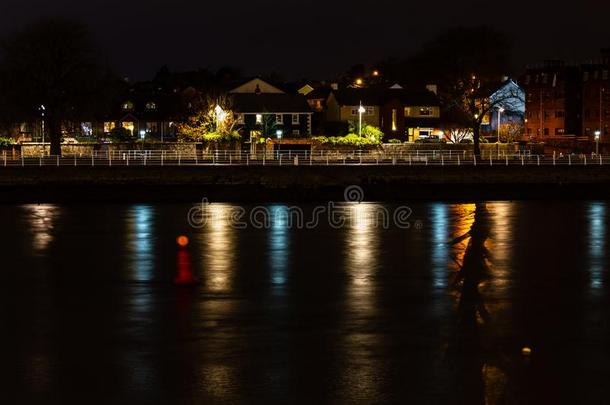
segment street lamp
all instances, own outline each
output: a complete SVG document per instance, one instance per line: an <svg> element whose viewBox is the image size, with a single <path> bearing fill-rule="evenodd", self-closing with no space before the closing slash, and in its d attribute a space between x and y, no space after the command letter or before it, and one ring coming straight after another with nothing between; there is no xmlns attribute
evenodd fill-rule
<svg viewBox="0 0 610 405"><path fill-rule="evenodd" d="M278 153L281 153L281 143L283 132L283 130L279 129L277 130L276 131L276 135L279 140L279 142Z"/></svg>
<svg viewBox="0 0 610 405"><path fill-rule="evenodd" d="M361 101L360 104L358 111L359 115L359 136L362 137L362 116L366 111L367 110L363 107Z"/></svg>
<svg viewBox="0 0 610 405"><path fill-rule="evenodd" d="M45 133L45 120L44 122L45 113L46 109L44 105L42 105L40 106L41 116L41 127L42 137L43 149L44 151Z"/></svg>
<svg viewBox="0 0 610 405"><path fill-rule="evenodd" d="M594 134L595 135L596 147L596 155L600 154L599 153L599 143L601 132L600 130L596 130Z"/></svg>
<svg viewBox="0 0 610 405"><path fill-rule="evenodd" d="M498 114L497 133L497 141L499 144L500 140L500 136L501 120L501 115L505 110L504 108L500 106L498 109Z"/></svg>

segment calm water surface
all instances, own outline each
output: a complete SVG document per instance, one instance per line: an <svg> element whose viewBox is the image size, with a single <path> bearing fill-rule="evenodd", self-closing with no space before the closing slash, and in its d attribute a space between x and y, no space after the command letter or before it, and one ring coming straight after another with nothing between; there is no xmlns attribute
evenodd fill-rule
<svg viewBox="0 0 610 405"><path fill-rule="evenodd" d="M0 280L0 404L55 404L364 403L486 404L523 403L610 403L610 308L608 276L609 203L593 202L490 202L473 204L421 203L411 205L410 229L376 226L367 214L394 207L368 203L345 205L348 221L340 230L323 224L313 229L296 229L288 224L285 205L267 205L271 221L263 228L234 229L228 221L235 204L212 204L208 208L213 214L202 229L194 229L186 222L190 205L28 205L0 206L1 245ZM183 234L190 238L188 249L178 249L174 239ZM196 279L198 284L184 287L178 283ZM522 356L523 347L531 347L531 356Z"/></svg>

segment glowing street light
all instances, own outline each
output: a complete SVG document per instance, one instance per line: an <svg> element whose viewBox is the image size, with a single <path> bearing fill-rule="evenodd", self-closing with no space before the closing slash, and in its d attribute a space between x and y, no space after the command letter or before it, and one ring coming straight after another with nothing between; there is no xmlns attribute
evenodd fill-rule
<svg viewBox="0 0 610 405"><path fill-rule="evenodd" d="M43 149L44 151L45 135L45 119L44 121L45 113L46 109L44 105L40 105L41 117L41 127L42 137Z"/></svg>
<svg viewBox="0 0 610 405"><path fill-rule="evenodd" d="M358 111L359 115L359 136L362 137L362 116L366 111L367 110L363 107L361 101L360 104Z"/></svg>
<svg viewBox="0 0 610 405"><path fill-rule="evenodd" d="M500 140L500 136L501 120L501 115L505 110L502 106L498 107L498 122L497 127L498 125L497 132L497 137L498 137L497 141L499 144Z"/></svg>
<svg viewBox="0 0 610 405"><path fill-rule="evenodd" d="M360 78L357 78L355 82L357 86L362 86L363 82L364 81Z"/></svg>
<svg viewBox="0 0 610 405"><path fill-rule="evenodd" d="M600 154L599 153L599 143L601 132L600 130L596 130L594 134L595 135L596 147L596 155Z"/></svg>
<svg viewBox="0 0 610 405"><path fill-rule="evenodd" d="M278 152L282 153L281 152L281 142L283 134L283 130L282 129L278 129L277 131L276 129L276 135L279 140Z"/></svg>
<svg viewBox="0 0 610 405"><path fill-rule="evenodd" d="M217 130L224 121L226 120L227 114L222 108L221 106L217 104L214 110L215 113L216 123Z"/></svg>

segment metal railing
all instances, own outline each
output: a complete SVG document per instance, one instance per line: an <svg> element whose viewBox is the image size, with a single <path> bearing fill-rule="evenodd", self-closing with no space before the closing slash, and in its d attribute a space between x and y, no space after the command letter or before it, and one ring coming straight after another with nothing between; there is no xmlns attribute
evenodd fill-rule
<svg viewBox="0 0 610 405"><path fill-rule="evenodd" d="M610 156L594 155L557 155L549 156L532 154L527 151L514 153L489 152L477 157L471 152L463 151L414 151L410 152L366 151L357 150L351 151L326 150L313 152L293 150L259 151L255 153L236 150L226 150L187 152L151 150L128 150L124 151L95 151L88 155L62 156L14 156L4 153L0 157L0 167L65 166L81 167L112 166L134 166L139 167L156 166L308 166L368 165L421 166L581 166L610 164Z"/></svg>

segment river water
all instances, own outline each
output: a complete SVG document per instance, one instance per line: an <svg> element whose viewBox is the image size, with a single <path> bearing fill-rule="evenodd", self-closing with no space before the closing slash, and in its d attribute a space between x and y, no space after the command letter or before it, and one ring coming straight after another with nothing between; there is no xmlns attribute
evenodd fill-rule
<svg viewBox="0 0 610 405"><path fill-rule="evenodd" d="M315 206L290 207L280 204L241 208L235 204L208 204L6 205L0 207L2 258L0 264L0 404L85 404L332 403L336 404L421 403L429 404L608 403L610 395L610 302L608 245L610 205L605 201L529 202L418 203L402 206L367 203L348 203L334 207L340 220L322 215L313 223ZM178 235L188 236L189 244L181 248L175 243ZM393 213L401 208L404 215L398 221Z"/></svg>

